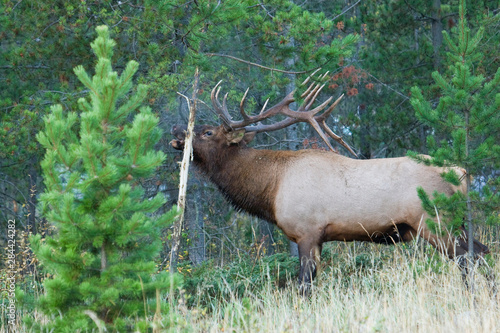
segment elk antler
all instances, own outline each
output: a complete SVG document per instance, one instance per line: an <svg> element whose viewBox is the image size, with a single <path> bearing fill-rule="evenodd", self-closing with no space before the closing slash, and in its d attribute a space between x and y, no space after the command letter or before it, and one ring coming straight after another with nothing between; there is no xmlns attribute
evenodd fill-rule
<svg viewBox="0 0 500 333"><path fill-rule="evenodd" d="M227 92L221 105L218 97L220 89L221 80L213 89L211 93L212 104L220 119L221 119L226 130L232 130L244 128L248 132L261 132L278 130L299 122L307 122L312 126L328 146L330 150L335 151L329 142L328 135L348 150L352 154L357 157L357 155L347 143L339 136L334 133L326 124L326 119L344 96L343 94L321 114L320 112L326 108L334 97L330 97L324 102L315 108L311 109L313 103L325 85L312 82L308 88L301 96L304 100L303 104L296 110L290 109L290 104L295 101L294 92L289 93L282 101L266 110L266 107L269 100L266 101L260 113L254 116L248 115L244 110L244 105L248 90L247 89L240 103L240 113L243 119L239 121L233 121L227 109ZM278 122L265 125L259 122L278 114L286 116L286 118ZM306 84L314 73L301 84ZM328 73L327 71L320 79L324 79Z"/></svg>

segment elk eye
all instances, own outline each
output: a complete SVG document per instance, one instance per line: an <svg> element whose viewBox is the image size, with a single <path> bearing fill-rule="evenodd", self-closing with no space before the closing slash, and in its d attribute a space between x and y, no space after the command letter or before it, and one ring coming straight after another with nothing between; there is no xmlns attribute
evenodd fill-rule
<svg viewBox="0 0 500 333"><path fill-rule="evenodd" d="M203 134L206 136L212 136L213 134L213 132L209 130L210 131L207 131Z"/></svg>

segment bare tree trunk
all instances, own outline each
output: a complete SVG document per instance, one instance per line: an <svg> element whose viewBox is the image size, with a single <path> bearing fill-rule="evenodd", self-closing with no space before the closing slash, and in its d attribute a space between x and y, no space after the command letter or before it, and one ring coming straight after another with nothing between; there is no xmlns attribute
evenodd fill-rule
<svg viewBox="0 0 500 333"><path fill-rule="evenodd" d="M191 184L190 188L192 188L192 194L187 198L186 207L186 228L187 228L190 241L189 254L189 259L195 266L203 263L206 259L205 246L204 223L201 204L203 195L202 190L202 185L197 180L192 182L196 184Z"/></svg>
<svg viewBox="0 0 500 333"><path fill-rule="evenodd" d="M288 150L296 150L299 148L297 143L298 139L298 124L296 124L286 128L286 133L288 141ZM290 81L287 85L286 88L285 94L289 94L296 89L295 75L291 74L287 74ZM298 246L296 242L290 241L289 246L290 255L295 257L299 257ZM295 61L295 57L291 57L286 60L286 65L289 70L294 67ZM289 46L294 46L294 39L290 37ZM295 108L295 103L292 103L290 107Z"/></svg>
<svg viewBox="0 0 500 333"><path fill-rule="evenodd" d="M360 125L361 129L359 133L360 147L360 155L359 155L361 159L371 159L373 156L371 134L374 129L372 125L371 117L371 113L369 103L363 103L358 94L353 100L358 104L356 106L359 118L361 120ZM360 53L366 44L365 33L362 28L360 35L360 39L356 46L356 52L354 56L356 61L359 61L360 57ZM352 16L356 17L361 18L362 14L358 5L354 10ZM360 93L364 89L362 85L359 85L358 89Z"/></svg>
<svg viewBox="0 0 500 333"><path fill-rule="evenodd" d="M259 219L258 222L259 228L259 232L262 237L263 245L264 246L266 255L270 255L274 254L274 240L272 234L274 229L274 225L264 220Z"/></svg>
<svg viewBox="0 0 500 333"><path fill-rule="evenodd" d="M190 112L184 149L182 162L181 163L180 178L178 204L178 208L180 212L180 216L174 224L174 229L172 239L172 246L170 256L170 272L173 273L176 269L178 258L178 252L182 231L182 227L184 219L184 215L186 204L186 197L188 173L189 165L192 154L192 146L194 122L195 122L197 95L199 76L198 68L195 72L195 79L193 85L193 94L191 103L189 102L189 98L181 94L180 95L184 97L188 103Z"/></svg>
<svg viewBox="0 0 500 333"><path fill-rule="evenodd" d="M472 292L474 291L474 229L472 218L472 207L470 195L471 187L471 179L470 170L468 166L466 166L466 187L467 221L467 227L468 249L468 278L469 286ZM465 124L466 128L465 145L465 153L467 159L469 157L470 127L469 111L467 110L465 113Z"/></svg>

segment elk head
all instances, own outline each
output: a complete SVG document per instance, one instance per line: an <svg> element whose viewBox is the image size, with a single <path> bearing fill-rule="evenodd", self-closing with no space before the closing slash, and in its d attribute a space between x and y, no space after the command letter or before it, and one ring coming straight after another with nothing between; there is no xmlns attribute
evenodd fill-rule
<svg viewBox="0 0 500 333"><path fill-rule="evenodd" d="M201 162L202 165L211 165L214 163L203 163L204 161L213 160L216 155L220 159L224 159L225 155L229 154L232 148L236 148L245 147L255 136L256 132L246 132L245 129L228 130L222 125L218 126L202 125L196 125L194 129L193 147L194 147L193 153L196 162ZM170 142L174 149L183 150L187 126L185 125L173 125L171 134L176 138Z"/></svg>
<svg viewBox="0 0 500 333"><path fill-rule="evenodd" d="M235 130L227 130L222 126L198 125L193 128L197 139L197 146L202 147L221 147L236 144L240 145L249 143L255 136L256 132L247 132L243 129ZM171 134L177 138L171 142L173 148L179 150L184 149L184 142L186 134L186 125L174 125L172 128Z"/></svg>

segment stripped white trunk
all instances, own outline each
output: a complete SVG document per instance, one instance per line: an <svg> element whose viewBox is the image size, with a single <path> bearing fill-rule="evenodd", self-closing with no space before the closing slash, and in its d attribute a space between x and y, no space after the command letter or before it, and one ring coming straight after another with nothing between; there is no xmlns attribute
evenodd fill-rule
<svg viewBox="0 0 500 333"><path fill-rule="evenodd" d="M174 225L174 228L172 240L172 248L170 254L170 272L172 273L175 271L178 257L178 252L184 218L184 213L186 205L186 198L189 164L192 159L193 145L194 127L196 112L197 91L198 87L199 75L198 69L195 70L195 80L193 84L193 94L191 103L187 97L179 93L179 94L186 99L189 109L189 117L182 161L180 165L180 171L179 192L177 208L180 214L178 219Z"/></svg>

